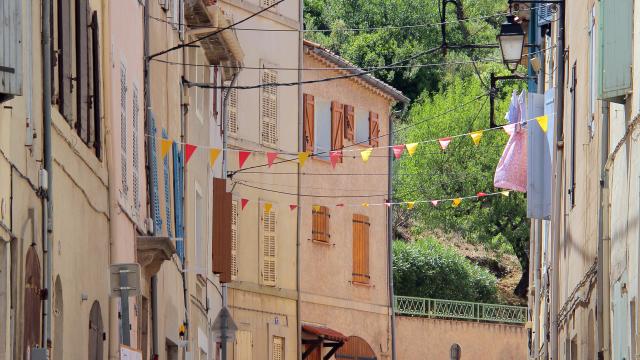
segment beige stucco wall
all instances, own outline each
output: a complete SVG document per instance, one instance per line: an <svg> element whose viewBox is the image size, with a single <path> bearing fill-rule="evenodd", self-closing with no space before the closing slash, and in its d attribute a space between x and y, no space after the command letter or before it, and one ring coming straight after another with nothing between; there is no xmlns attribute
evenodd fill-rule
<svg viewBox="0 0 640 360"><path fill-rule="evenodd" d="M396 321L396 335L397 359L414 360L449 359L451 346L457 343L461 348L461 359L488 360L508 360L527 359L527 333L524 326L463 321L433 319L416 317L397 316Z"/></svg>

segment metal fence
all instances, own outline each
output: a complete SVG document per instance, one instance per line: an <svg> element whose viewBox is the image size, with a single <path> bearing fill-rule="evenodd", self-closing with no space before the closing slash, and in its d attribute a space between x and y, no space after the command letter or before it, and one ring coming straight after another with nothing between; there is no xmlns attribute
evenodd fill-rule
<svg viewBox="0 0 640 360"><path fill-rule="evenodd" d="M524 324L527 320L527 309L526 307L456 301L402 296L394 296L394 309L397 314L429 317L436 318L458 319L476 321Z"/></svg>

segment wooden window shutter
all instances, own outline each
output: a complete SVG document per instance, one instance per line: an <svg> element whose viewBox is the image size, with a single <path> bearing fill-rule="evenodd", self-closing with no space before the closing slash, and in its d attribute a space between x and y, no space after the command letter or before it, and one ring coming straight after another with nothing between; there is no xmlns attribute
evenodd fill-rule
<svg viewBox="0 0 640 360"><path fill-rule="evenodd" d="M213 226L212 237L212 249L213 273L220 274L220 283L226 283L231 281L232 271L232 206L233 201L231 193L226 192L226 180L213 178L213 201L212 222Z"/></svg>
<svg viewBox="0 0 640 360"><path fill-rule="evenodd" d="M314 129L315 111L314 96L309 94L304 94L304 146L304 151L314 152Z"/></svg>
<svg viewBox="0 0 640 360"><path fill-rule="evenodd" d="M272 355L272 360L283 360L285 359L284 354L284 338L279 336L273 336L272 350L273 356Z"/></svg>
<svg viewBox="0 0 640 360"><path fill-rule="evenodd" d="M262 242L263 254L262 275L263 285L275 286L277 279L277 211L274 205L268 213L264 207L265 206L261 206L262 216Z"/></svg>
<svg viewBox="0 0 640 360"><path fill-rule="evenodd" d="M325 206L320 206L312 210L312 240L317 241L326 242L330 242L329 222L330 218L329 209Z"/></svg>
<svg viewBox="0 0 640 360"><path fill-rule="evenodd" d="M70 4L70 0L58 0L57 6L58 16L58 37L57 41L58 75L59 108L62 115L69 123L73 123L72 96L73 89L72 58L71 25Z"/></svg>
<svg viewBox="0 0 640 360"><path fill-rule="evenodd" d="M340 150L343 148L344 134L344 106L337 101L333 101L332 104L331 131L331 150Z"/></svg>
<svg viewBox="0 0 640 360"><path fill-rule="evenodd" d="M231 279L233 280L237 279L238 273L238 228L239 230L238 223L239 219L238 218L239 213L238 210L238 204L237 200L232 202L231 219Z"/></svg>
<svg viewBox="0 0 640 360"><path fill-rule="evenodd" d="M87 20L88 8L87 4L88 0L77 0L76 3L75 27L76 41L76 59L77 109L77 115L75 125L76 131L81 138L86 142L87 136L87 126L89 114L89 81L88 72L89 68L88 61L88 24Z"/></svg>
<svg viewBox="0 0 640 360"><path fill-rule="evenodd" d="M352 142L354 139L355 120L354 107L350 105L344 105L344 138Z"/></svg>
<svg viewBox="0 0 640 360"><path fill-rule="evenodd" d="M355 282L368 284L370 279L369 268L369 231L370 225L368 217L363 215L355 214L353 216L353 262L352 281Z"/></svg>
<svg viewBox="0 0 640 360"><path fill-rule="evenodd" d="M369 114L369 144L375 147L379 146L379 135L380 131L379 126L379 118L377 113L371 112Z"/></svg>
<svg viewBox="0 0 640 360"><path fill-rule="evenodd" d="M261 136L262 144L272 147L277 147L278 139L277 119L278 115L277 95L278 89L275 85L261 86ZM263 69L262 72L262 84L276 84L278 77L276 71Z"/></svg>
<svg viewBox="0 0 640 360"><path fill-rule="evenodd" d="M93 129L91 141L97 157L101 159L101 102L100 59L99 28L97 12L93 10L91 20L91 32L92 38L91 42L92 52L92 61L91 65L92 69L92 78L91 101L93 112L92 111L93 120L91 125Z"/></svg>

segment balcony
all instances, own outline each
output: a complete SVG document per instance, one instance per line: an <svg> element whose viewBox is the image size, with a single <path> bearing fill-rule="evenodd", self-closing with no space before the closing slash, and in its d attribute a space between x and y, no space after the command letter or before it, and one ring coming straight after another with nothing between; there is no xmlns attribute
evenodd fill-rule
<svg viewBox="0 0 640 360"><path fill-rule="evenodd" d="M209 63L213 65L222 65L226 67L223 70L226 79L230 79L233 75L239 71L244 55L236 34L235 30L226 30L212 36L206 37L213 33L232 24L232 20L228 18L217 4L217 0L186 0L184 6L186 23L189 28L188 34L196 39L206 38L199 42Z"/></svg>
<svg viewBox="0 0 640 360"><path fill-rule="evenodd" d="M176 250L172 240L168 237L160 236L137 236L136 241L137 259L145 274L150 277L156 274L160 268L163 262L171 259Z"/></svg>

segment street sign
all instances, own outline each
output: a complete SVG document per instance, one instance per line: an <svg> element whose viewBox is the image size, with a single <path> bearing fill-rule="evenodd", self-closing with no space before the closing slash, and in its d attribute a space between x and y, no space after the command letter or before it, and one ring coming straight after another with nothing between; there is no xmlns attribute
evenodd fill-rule
<svg viewBox="0 0 640 360"><path fill-rule="evenodd" d="M139 295L141 291L140 286L140 265L137 263L127 263L123 264L114 264L110 266L110 297L120 297L125 290L128 296L135 296Z"/></svg>
<svg viewBox="0 0 640 360"><path fill-rule="evenodd" d="M226 342L231 341L235 339L235 335L238 329L229 311L226 307L223 307L218 314L214 322L213 327L213 331L216 341L221 342Z"/></svg>

